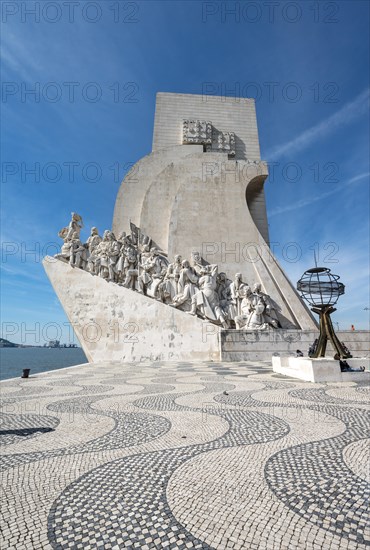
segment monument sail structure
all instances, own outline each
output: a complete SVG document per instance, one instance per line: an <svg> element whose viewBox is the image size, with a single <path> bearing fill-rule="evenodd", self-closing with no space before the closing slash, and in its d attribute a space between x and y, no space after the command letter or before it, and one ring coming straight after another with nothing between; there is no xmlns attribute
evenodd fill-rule
<svg viewBox="0 0 370 550"><path fill-rule="evenodd" d="M114 359L125 361L189 359L218 360L222 358L222 334L230 331L256 334L256 342L262 338L262 334L309 333L317 332L316 321L270 250L264 186L268 173L267 163L261 160L254 99L170 93L157 93L152 151L136 163L121 183L116 200L111 231L99 245L97 262L91 267L96 251L88 249L86 258L79 257L79 269L73 269L75 244L70 254L58 255L64 262L44 260L45 269L72 324L89 360ZM137 251L130 240L133 226L139 232ZM270 342L277 339L264 336ZM104 278L114 283L107 285Z"/></svg>

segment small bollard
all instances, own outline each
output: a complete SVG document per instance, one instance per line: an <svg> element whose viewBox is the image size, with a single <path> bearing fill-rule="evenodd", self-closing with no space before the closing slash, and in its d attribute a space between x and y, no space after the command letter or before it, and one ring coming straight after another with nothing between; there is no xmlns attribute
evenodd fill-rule
<svg viewBox="0 0 370 550"><path fill-rule="evenodd" d="M27 378L29 377L30 369L23 369L23 372L21 378Z"/></svg>

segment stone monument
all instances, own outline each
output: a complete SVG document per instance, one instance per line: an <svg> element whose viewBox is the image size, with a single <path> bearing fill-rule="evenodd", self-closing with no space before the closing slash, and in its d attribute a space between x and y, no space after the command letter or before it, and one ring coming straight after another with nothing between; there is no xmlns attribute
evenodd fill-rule
<svg viewBox="0 0 370 550"><path fill-rule="evenodd" d="M267 163L260 159L259 144L254 101L250 99L183 94L157 93L152 152L138 161L122 181L117 197L111 230L105 230L101 238L95 226L86 243L81 242L82 217L74 212L68 226L58 232L63 241L60 254L44 260L45 269L89 360L112 360L127 361L192 359L217 360L224 358L223 346L229 334L243 333L258 343L279 341L279 334L317 333L317 323L270 251L264 191L264 183L268 175Z"/></svg>

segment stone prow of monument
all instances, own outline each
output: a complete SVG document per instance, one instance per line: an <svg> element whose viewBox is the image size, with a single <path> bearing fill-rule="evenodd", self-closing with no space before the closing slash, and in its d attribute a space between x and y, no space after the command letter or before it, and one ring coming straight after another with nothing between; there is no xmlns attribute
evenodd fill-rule
<svg viewBox="0 0 370 550"><path fill-rule="evenodd" d="M255 331L255 345L251 357L265 359L273 353L276 346L286 351L295 346L300 334L317 336L317 323L270 250L264 190L264 183L268 175L267 163L261 160L254 100L250 99L183 94L157 93L152 152L138 161L122 181L115 205L112 228L116 236L123 231L130 233L132 223L172 260L176 254L190 260L193 252L199 252L205 263L214 264L232 280L236 273L241 273L243 281L249 284L260 283L263 291L273 301L280 327L266 332ZM226 330L134 291L106 281L58 260L45 258L44 267L87 356L90 361L115 360L129 362L148 360L234 360L239 351L236 335L241 332L243 345L251 350L251 331Z"/></svg>
<svg viewBox="0 0 370 550"><path fill-rule="evenodd" d="M164 360L189 360L193 358L201 360L218 360L220 356L219 328L214 325L131 290L115 284L111 284L99 277L94 277L89 273L80 269L73 268L68 264L47 256L43 262L45 270L65 311L89 362L108 361L134 362Z"/></svg>

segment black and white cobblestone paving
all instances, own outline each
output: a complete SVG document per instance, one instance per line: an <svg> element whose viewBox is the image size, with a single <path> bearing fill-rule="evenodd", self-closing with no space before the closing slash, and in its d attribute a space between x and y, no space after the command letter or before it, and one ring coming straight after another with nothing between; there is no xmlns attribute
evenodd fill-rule
<svg viewBox="0 0 370 550"><path fill-rule="evenodd" d="M367 402L368 388L365 384L311 384L274 375L267 363L235 363L231 364L184 362L165 364L158 362L138 365L109 364L80 367L30 378L5 382L0 418L3 494L1 547L17 550L40 549L108 549L135 548L144 549L250 549L361 549L370 545L368 509L368 452L369 422ZM227 494L217 512L220 479L230 477L234 460L242 470L253 472L254 506L247 497L234 515L235 504ZM181 505L180 494L188 482L180 476L192 466L194 490L189 490L190 500ZM214 493L211 518L202 501L210 486ZM75 417L70 445L65 443L66 421ZM315 428L308 420L310 413L329 423ZM303 411L301 422L292 416L293 411ZM279 525L274 545L269 535ZM252 508L270 511L255 514ZM35 414L36 404L40 404L40 414Z"/></svg>

